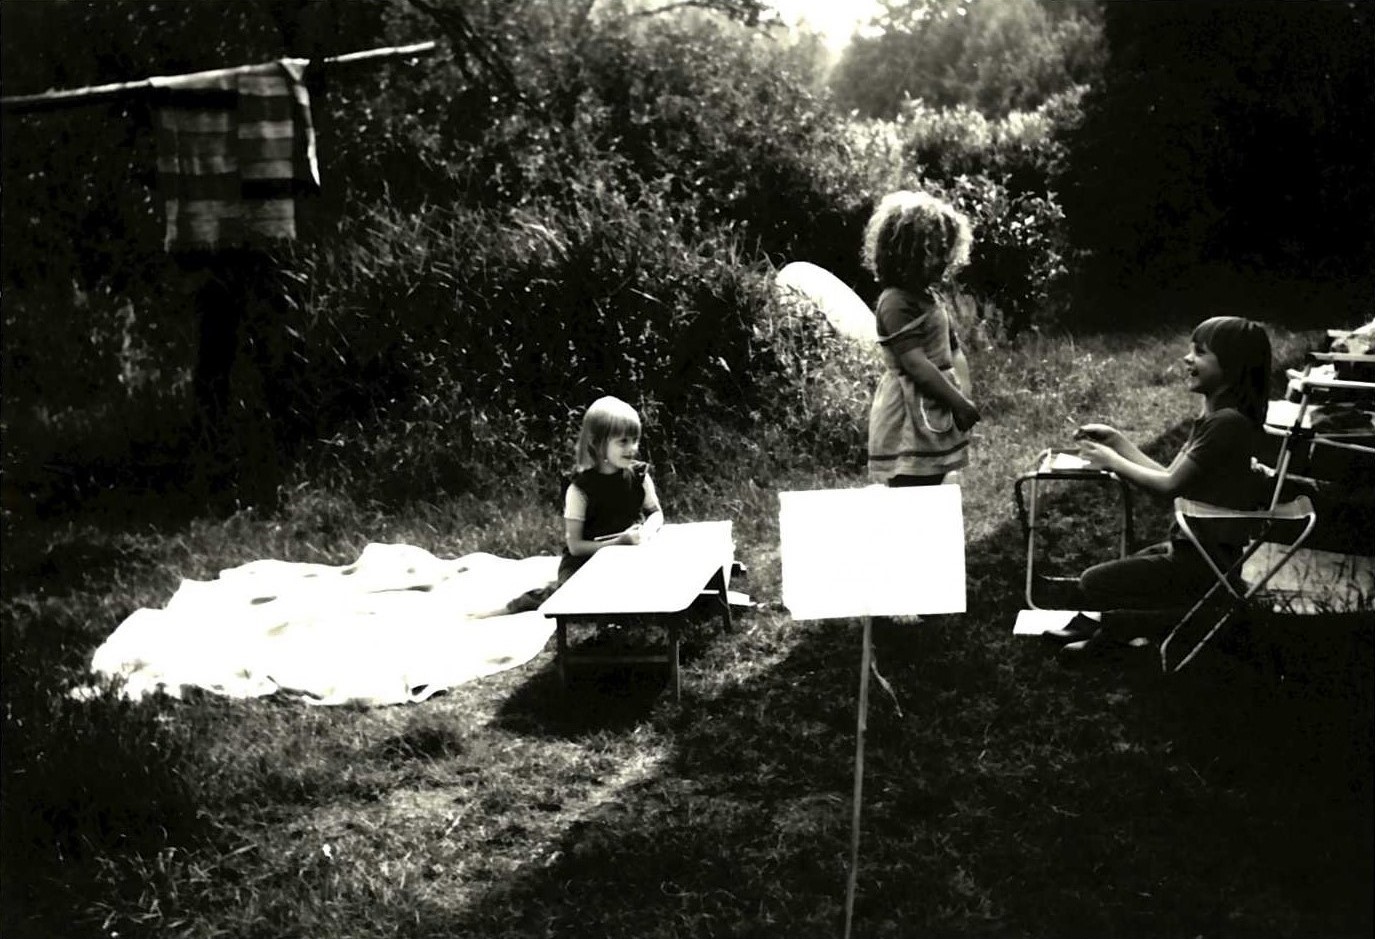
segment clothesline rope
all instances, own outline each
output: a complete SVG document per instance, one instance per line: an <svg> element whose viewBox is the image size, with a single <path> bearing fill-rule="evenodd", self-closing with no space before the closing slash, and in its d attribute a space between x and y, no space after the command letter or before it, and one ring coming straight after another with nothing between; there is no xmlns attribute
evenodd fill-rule
<svg viewBox="0 0 1375 939"><path fill-rule="evenodd" d="M9 112L41 111L73 106L84 106L153 90L157 82L164 82L171 78L190 80L237 74L262 67L256 64L173 76L156 76L140 80L0 98L0 107ZM403 46L383 47L321 58L315 65L322 67L334 67L427 54L434 51L436 44L433 40Z"/></svg>

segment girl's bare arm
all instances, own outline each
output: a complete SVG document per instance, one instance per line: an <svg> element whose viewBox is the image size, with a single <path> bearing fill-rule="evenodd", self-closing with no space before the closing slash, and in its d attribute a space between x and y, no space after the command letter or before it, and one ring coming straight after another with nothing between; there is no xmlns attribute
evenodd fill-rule
<svg viewBox="0 0 1375 939"><path fill-rule="evenodd" d="M1111 426L1097 423L1090 423L1079 427L1074 434L1075 439L1082 442L1095 443L1108 448L1135 465L1161 472L1168 472L1168 468L1148 456L1123 434Z"/></svg>
<svg viewBox="0 0 1375 939"><path fill-rule="evenodd" d="M1163 497L1172 498L1186 492L1197 478L1200 471L1196 461L1186 456L1178 455L1167 468L1148 458L1148 465L1131 460L1128 456L1098 442L1086 439L1081 446L1081 455L1093 465L1108 469L1139 488Z"/></svg>
<svg viewBox="0 0 1375 939"><path fill-rule="evenodd" d="M980 419L977 408L969 398L955 385L918 349L912 348L901 353L898 358L901 367L911 377L916 388L926 396L945 404L955 417L957 426L966 430Z"/></svg>
<svg viewBox="0 0 1375 939"><path fill-rule="evenodd" d="M571 519L565 518L565 541L570 554L574 556L588 556L610 543L610 540L590 540L583 537L585 522L581 519Z"/></svg>

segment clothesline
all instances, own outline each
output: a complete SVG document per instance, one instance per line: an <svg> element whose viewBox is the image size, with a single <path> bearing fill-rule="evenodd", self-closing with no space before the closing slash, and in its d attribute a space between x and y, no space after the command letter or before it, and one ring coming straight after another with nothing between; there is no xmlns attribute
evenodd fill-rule
<svg viewBox="0 0 1375 939"><path fill-rule="evenodd" d="M0 105L6 112L23 113L94 104L152 90L158 84L167 81L167 77L152 77L141 80L0 98ZM377 48L327 57L318 60L317 66L337 67L372 61L428 54L437 47L433 40L402 46ZM186 80L207 79L242 73L261 66L249 65L226 69L211 70L172 77Z"/></svg>

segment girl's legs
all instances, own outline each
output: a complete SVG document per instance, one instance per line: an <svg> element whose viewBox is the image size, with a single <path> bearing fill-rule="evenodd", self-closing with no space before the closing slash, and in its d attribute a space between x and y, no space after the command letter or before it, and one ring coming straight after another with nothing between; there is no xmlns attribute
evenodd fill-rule
<svg viewBox="0 0 1375 939"><path fill-rule="evenodd" d="M907 487L941 485L945 478L945 474L925 475L915 475L899 474L890 478L887 485L894 488Z"/></svg>
<svg viewBox="0 0 1375 939"><path fill-rule="evenodd" d="M1204 560L1190 544L1178 541L1168 541L1152 545L1128 557L1092 566L1081 575L1079 583L1085 609L1105 611L1101 621L1105 637L1125 640L1140 635L1163 634L1178 613L1192 605L1214 582L1214 575Z"/></svg>
<svg viewBox="0 0 1375 939"><path fill-rule="evenodd" d="M557 575L556 586L561 586L579 569L586 563L590 556L575 556L565 553L561 557Z"/></svg>

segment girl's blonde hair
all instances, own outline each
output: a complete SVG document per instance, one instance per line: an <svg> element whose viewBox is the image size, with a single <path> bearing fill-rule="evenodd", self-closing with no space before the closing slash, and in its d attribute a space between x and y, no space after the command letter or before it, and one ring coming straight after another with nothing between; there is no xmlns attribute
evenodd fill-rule
<svg viewBox="0 0 1375 939"><path fill-rule="evenodd" d="M886 195L876 208L865 229L862 250L862 262L875 276L880 286L922 290L950 277L968 262L972 239L972 227L967 217L945 201L920 191L902 190Z"/></svg>
<svg viewBox="0 0 1375 939"><path fill-rule="evenodd" d="M609 440L628 434L638 439L641 432L641 422L638 414L632 406L620 399L612 396L604 396L591 403L584 415L575 453L575 467L578 472L598 466L604 457Z"/></svg>

